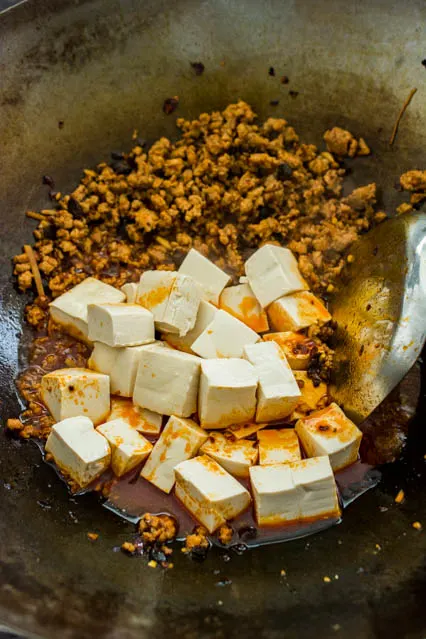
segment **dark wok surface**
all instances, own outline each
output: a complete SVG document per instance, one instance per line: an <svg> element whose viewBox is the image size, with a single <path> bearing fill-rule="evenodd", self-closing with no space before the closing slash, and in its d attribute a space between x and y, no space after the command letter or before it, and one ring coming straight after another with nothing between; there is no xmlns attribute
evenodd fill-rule
<svg viewBox="0 0 426 639"><path fill-rule="evenodd" d="M17 369L23 300L10 284L10 258L31 236L32 223L22 215L26 208L48 207L47 188L40 183L42 174L53 175L58 189L65 191L74 185L82 168L107 158L110 150L128 148L134 127L148 140L175 133L174 120L160 111L165 98L178 94L181 100L177 115L193 116L242 98L252 103L262 118L270 113L290 119L306 142L320 143L322 131L332 124L347 125L355 135L365 135L376 154L356 162L356 183L377 180L383 187L383 205L390 211L402 198L392 185L403 170L424 165L426 102L425 38L426 8L423 0L371 0L367 3L338 0L194 1L81 0L49 2L38 0L19 7L0 17L0 211L2 223L0 262L0 411L3 419L18 412L19 406L13 382ZM174 570L164 572L148 568L143 560L128 558L112 550L132 533L132 527L100 507L92 496L71 500L51 469L42 463L35 445L14 440L0 432L0 623L35 635L54 638L223 637L424 637L426 632L425 596L426 489L424 425L424 387L417 425L413 424L406 460L385 469L382 484L347 509L342 524L319 535L280 546L265 547L225 561L220 551L212 552L204 564L193 563L176 551ZM397 113L412 85L420 89L403 122L393 151L387 143ZM271 65L291 79L286 87L266 73ZM207 68L203 76L195 77L188 63L201 60ZM393 500L398 488L405 488L408 501L397 508ZM102 533L94 545L85 538L90 530ZM417 519L425 524L421 534L410 526ZM296 99L289 96L289 89L300 91ZM279 98L277 108L268 104Z"/></svg>

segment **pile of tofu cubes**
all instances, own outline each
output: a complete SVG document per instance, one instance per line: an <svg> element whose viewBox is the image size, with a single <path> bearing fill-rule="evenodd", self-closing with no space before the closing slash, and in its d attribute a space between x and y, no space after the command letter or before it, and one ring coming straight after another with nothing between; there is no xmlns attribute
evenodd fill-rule
<svg viewBox="0 0 426 639"><path fill-rule="evenodd" d="M141 477L166 493L173 493L210 533L248 508L253 500L258 525L282 524L340 515L334 472L356 461L362 434L335 403L315 411L319 398L328 392L324 384L315 389L307 376L310 354L301 345L309 340L300 331L315 323L331 320L327 309L309 290L298 269L297 260L288 249L266 244L254 253L245 264L246 275L237 286L229 286L231 277L194 249L189 252L178 271L146 271L137 283L125 284L120 291L91 277L51 302L51 318L68 333L94 346L87 369L66 368L49 373L42 378L42 399L56 421L45 447L65 476L79 487L86 487L110 467L118 478L142 464Z"/></svg>

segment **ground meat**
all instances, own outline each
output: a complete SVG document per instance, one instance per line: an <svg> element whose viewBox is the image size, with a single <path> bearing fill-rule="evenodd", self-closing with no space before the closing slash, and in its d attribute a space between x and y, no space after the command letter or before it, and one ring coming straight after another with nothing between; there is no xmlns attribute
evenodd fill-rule
<svg viewBox="0 0 426 639"><path fill-rule="evenodd" d="M182 552L189 553L194 557L203 558L206 556L208 551L210 547L210 543L208 539L208 531L202 526L197 526L194 530L194 532L186 536L185 541L185 545L182 550Z"/></svg>
<svg viewBox="0 0 426 639"><path fill-rule="evenodd" d="M223 524L219 529L218 534L218 539L222 545L228 545L231 543L233 535L233 531L232 527L227 524Z"/></svg>
<svg viewBox="0 0 426 639"><path fill-rule="evenodd" d="M145 513L142 517L139 523L139 531L143 541L146 545L161 544L171 541L176 537L178 528L175 519L168 515L153 515L149 513Z"/></svg>
<svg viewBox="0 0 426 639"><path fill-rule="evenodd" d="M401 175L400 179L400 183L403 189L407 191L426 191L426 170L411 170Z"/></svg>
<svg viewBox="0 0 426 639"><path fill-rule="evenodd" d="M324 137L328 151L342 157L354 157L357 155L369 155L371 152L367 144L362 137L358 142L353 135L348 131L338 127L335 127L325 132Z"/></svg>

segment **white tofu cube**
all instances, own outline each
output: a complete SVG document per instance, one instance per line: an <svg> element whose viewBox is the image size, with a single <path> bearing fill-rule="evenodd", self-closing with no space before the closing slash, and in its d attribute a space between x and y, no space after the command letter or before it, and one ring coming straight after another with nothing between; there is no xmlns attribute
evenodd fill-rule
<svg viewBox="0 0 426 639"><path fill-rule="evenodd" d="M341 513L339 503L336 484L331 466L328 457L322 456L309 459L305 459L295 462L289 464L291 470L294 483L300 494L299 507L299 520L304 520L325 519L333 517L339 517Z"/></svg>
<svg viewBox="0 0 426 639"><path fill-rule="evenodd" d="M220 297L219 305L221 309L231 314L257 333L261 333L269 330L269 326L266 312L262 308L248 283L244 283L238 285L225 288Z"/></svg>
<svg viewBox="0 0 426 639"><path fill-rule="evenodd" d="M274 341L281 347L292 370L307 370L314 354L317 352L317 346L314 341L305 335L298 333L289 331L287 332L276 332L263 335L263 341Z"/></svg>
<svg viewBox="0 0 426 639"><path fill-rule="evenodd" d="M134 392L135 382L137 374L139 363L146 346L136 346L134 347L128 347L120 348L115 362L110 374L110 390L111 394L118 395L125 397L132 397Z"/></svg>
<svg viewBox="0 0 426 639"><path fill-rule="evenodd" d="M111 397L111 411L107 421L120 419L126 422L130 427L143 434L159 434L161 430L163 416L147 409L135 405L131 399L116 397Z"/></svg>
<svg viewBox="0 0 426 639"><path fill-rule="evenodd" d="M106 438L111 448L112 453L111 462L111 466L114 473L117 477L120 477L133 469L148 457L153 448L152 444L122 419L117 419L98 426L97 431Z"/></svg>
<svg viewBox="0 0 426 639"><path fill-rule="evenodd" d="M118 355L121 349L116 349L99 342L95 342L94 347L87 363L89 369L102 373L106 375L110 375L116 361Z"/></svg>
<svg viewBox="0 0 426 639"><path fill-rule="evenodd" d="M153 313L156 327L160 331L173 333L184 336L194 327L202 294L201 289L194 279L188 276L177 273L165 271L148 271L142 274L138 287L136 302Z"/></svg>
<svg viewBox="0 0 426 639"><path fill-rule="evenodd" d="M260 336L243 323L225 311L219 309L211 323L192 344L192 350L198 355L206 359L219 358L241 357L245 345L254 343L260 340Z"/></svg>
<svg viewBox="0 0 426 639"><path fill-rule="evenodd" d="M298 521L300 513L300 502L302 497L300 490L295 484L290 464L280 464L282 465L254 466L249 469L252 492L254 500L256 520L259 526L281 525Z"/></svg>
<svg viewBox="0 0 426 639"><path fill-rule="evenodd" d="M229 439L219 432L209 433L209 437L200 449L200 454L208 455L216 461L228 472L237 477L245 478L249 476L249 467L257 463L258 453L255 442L244 439L236 440Z"/></svg>
<svg viewBox="0 0 426 639"><path fill-rule="evenodd" d="M249 421L254 417L256 406L256 392L258 379L253 367L249 362L239 359L214 359L203 361L201 365L201 376L199 392L198 411L200 422L204 428L213 429L220 429L230 425Z"/></svg>
<svg viewBox="0 0 426 639"><path fill-rule="evenodd" d="M168 415L176 415L180 417L187 417L196 412L201 360L195 356L169 348L154 345L144 347L141 355L135 383L133 397L134 403L157 413Z"/></svg>
<svg viewBox="0 0 426 639"><path fill-rule="evenodd" d="M92 303L119 303L124 301L125 297L123 292L94 278L89 277L65 293L58 297L50 303L50 315L54 321L58 324L72 336L86 342L88 341L88 330L87 313L88 305Z"/></svg>
<svg viewBox="0 0 426 639"><path fill-rule="evenodd" d="M170 333L164 333L162 337L173 347L186 352L193 353L192 349L192 345L199 336L212 322L218 310L214 305L204 300L201 300L199 307L195 324L193 328L185 336L181 336Z"/></svg>
<svg viewBox="0 0 426 639"><path fill-rule="evenodd" d="M225 288L232 278L223 271L212 262L196 250L192 248L186 256L181 265L178 271L181 274L190 276L199 284L202 289L204 299L214 304L218 305L220 293Z"/></svg>
<svg viewBox="0 0 426 639"><path fill-rule="evenodd" d="M106 439L96 431L91 420L87 417L78 416L64 419L53 426L46 442L46 452L52 456L57 466L64 475L81 487L85 487L102 474L110 466L111 454L110 447Z"/></svg>
<svg viewBox="0 0 426 639"><path fill-rule="evenodd" d="M309 291L303 291L294 294L279 298L270 305L267 310L268 317L271 327L276 331L298 331L314 324L327 322L331 320L331 316L321 301Z"/></svg>
<svg viewBox="0 0 426 639"><path fill-rule="evenodd" d="M103 343L113 347L137 346L154 342L155 338L154 318L151 312L137 304L89 304L88 309L88 332L89 340Z"/></svg>
<svg viewBox="0 0 426 639"><path fill-rule="evenodd" d="M301 452L298 437L294 429L288 428L276 430L275 429L267 430L262 430L257 433L259 452L259 464L262 466L287 463L301 459Z"/></svg>
<svg viewBox="0 0 426 639"><path fill-rule="evenodd" d="M308 457L314 457L328 454L332 468L335 472L353 463L357 460L359 448L363 434L352 421L347 418L337 404L333 403L323 409L316 411L301 419L296 424L296 431L301 441L303 447Z"/></svg>
<svg viewBox="0 0 426 639"><path fill-rule="evenodd" d="M189 459L197 454L198 450L208 437L207 433L202 429L192 420L172 416L168 421L160 437L155 444L153 449L146 463L141 472L141 476L164 492L169 494L172 489L175 482L175 468L179 463Z"/></svg>
<svg viewBox="0 0 426 639"><path fill-rule="evenodd" d="M181 463L175 468L176 480L176 495L199 522L205 526L211 534L227 520L233 519L247 508L251 502L250 494L232 475L227 472L216 462L207 456L203 455Z"/></svg>
<svg viewBox="0 0 426 639"><path fill-rule="evenodd" d="M126 303L132 304L136 303L136 299L138 286L138 283L132 282L131 283L127 283L123 285L120 289L125 295L126 299L125 298Z"/></svg>
<svg viewBox="0 0 426 639"><path fill-rule="evenodd" d="M110 411L110 381L108 376L84 368L66 368L56 370L43 376L41 383L41 394L42 400L56 421L61 421L67 418L79 416L85 416L92 420L95 425L104 422Z"/></svg>
<svg viewBox="0 0 426 639"><path fill-rule="evenodd" d="M279 346L273 342L261 342L257 344L248 345L244 349L244 356L253 366L259 381L257 399L256 422L266 422L281 419L289 415L296 406L301 396L300 390L293 374Z"/></svg>
<svg viewBox="0 0 426 639"><path fill-rule="evenodd" d="M251 287L256 297L264 308L282 296L308 289L308 287L301 275L298 268L297 260L289 249L284 248L270 244L266 244L257 250L245 263L245 270Z"/></svg>
<svg viewBox="0 0 426 639"><path fill-rule="evenodd" d="M226 430L226 435L232 439L237 440L248 437L254 434L263 429L269 425L268 423L260 424L254 422L250 422L245 424L231 425Z"/></svg>

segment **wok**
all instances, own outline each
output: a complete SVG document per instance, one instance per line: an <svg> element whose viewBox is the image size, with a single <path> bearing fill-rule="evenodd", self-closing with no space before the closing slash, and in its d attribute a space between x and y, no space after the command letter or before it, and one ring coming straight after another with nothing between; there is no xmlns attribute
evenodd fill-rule
<svg viewBox="0 0 426 639"><path fill-rule="evenodd" d="M19 367L22 311L27 300L12 288L10 258L31 238L32 222L24 217L25 209L48 207L47 189L40 177L51 174L61 192L73 188L83 168L108 159L110 151L129 148L134 127L149 142L162 135L176 136L174 118L161 112L164 99L178 94L181 102L175 115L192 117L241 98L251 103L262 118L268 115L285 116L307 142L320 143L323 130L332 125L347 126L356 136L363 135L375 151L370 158L356 160L356 173L349 178L349 186L375 180L382 186L382 205L391 213L402 198L393 185L403 170L424 167L426 140L426 70L421 62L426 56L425 42L426 6L423 0L370 0L366 3L349 0L174 0L31 0L0 16L0 211L2 223L0 265L0 397L2 418L19 413L20 406L13 381ZM383 469L382 483L348 508L340 525L312 537L242 553L213 550L202 565L175 551L173 571L150 570L145 561L126 557L113 550L131 535L133 527L100 507L93 495L72 500L49 466L42 463L35 444L15 440L0 432L0 624L33 636L58 638L233 637L423 637L426 631L426 578L425 561L426 535L410 526L416 519L426 525L424 417L426 408L423 393L416 420L412 425L405 459ZM388 141L396 115L412 86L419 90L403 119L395 145L390 149ZM396 507L393 497L401 487L408 495L405 504ZM197 78L189 63L203 61L206 72ZM92 545L85 535L90 531L101 532L98 541ZM291 78L289 86L278 83L281 73ZM269 66L275 66L278 78L267 75Z"/></svg>

